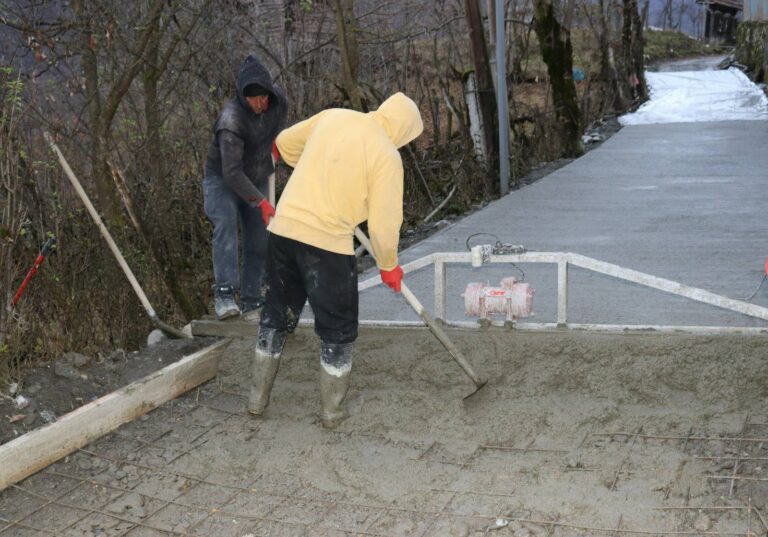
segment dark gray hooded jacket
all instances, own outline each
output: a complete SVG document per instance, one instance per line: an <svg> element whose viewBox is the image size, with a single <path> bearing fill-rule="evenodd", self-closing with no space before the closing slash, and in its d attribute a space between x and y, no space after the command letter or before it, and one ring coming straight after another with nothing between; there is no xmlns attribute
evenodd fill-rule
<svg viewBox="0 0 768 537"><path fill-rule="evenodd" d="M273 141L285 125L287 113L287 100L281 89L273 83L271 76L265 67L253 56L249 55L244 61L239 72L237 82L237 96L225 104L213 127L213 137L209 146L205 169L205 176L220 176L243 199L254 207L265 197L268 177L274 170L271 158L271 147ZM260 114L255 114L248 105L244 96L245 87L252 84L257 84L269 91L269 105L266 111Z"/></svg>

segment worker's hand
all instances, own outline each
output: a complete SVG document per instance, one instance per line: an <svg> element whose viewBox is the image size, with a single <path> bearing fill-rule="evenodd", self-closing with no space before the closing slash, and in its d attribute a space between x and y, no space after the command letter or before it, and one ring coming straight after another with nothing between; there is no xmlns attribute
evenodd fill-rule
<svg viewBox="0 0 768 537"><path fill-rule="evenodd" d="M388 271L380 270L381 278L383 282L395 292L399 293L401 290L401 284L403 277L403 271L399 264L393 269Z"/></svg>
<svg viewBox="0 0 768 537"><path fill-rule="evenodd" d="M272 145L272 155L274 164L277 164L280 160L280 154L276 144L276 140L273 140Z"/></svg>
<svg viewBox="0 0 768 537"><path fill-rule="evenodd" d="M269 219L275 216L275 210L273 206L269 202L265 197L258 203L257 207L261 210L262 216L265 226L269 226Z"/></svg>

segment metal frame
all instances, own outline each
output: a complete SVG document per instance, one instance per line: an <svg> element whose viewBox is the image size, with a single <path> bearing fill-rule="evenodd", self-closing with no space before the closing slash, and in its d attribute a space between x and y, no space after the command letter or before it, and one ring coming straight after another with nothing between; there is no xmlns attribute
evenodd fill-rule
<svg viewBox="0 0 768 537"><path fill-rule="evenodd" d="M768 321L768 308L723 296L701 289L577 254L558 252L528 252L514 255L492 255L486 263L551 263L557 265L557 323L512 323L495 321L484 325L529 330L545 330L559 328L602 331L651 330L662 332L683 332L707 334L717 333L768 334L768 327L681 326L651 325L580 324L567 322L568 294L568 272L570 266L582 268L707 304ZM463 328L476 328L483 326L480 322L466 321L449 321L445 319L445 263L458 263L471 264L471 253L449 253L443 252L428 255L402 266L404 274L434 264L435 318L447 325ZM382 321L361 321L362 325L385 326L420 326L422 322ZM358 290L361 291L382 283L377 275L358 284Z"/></svg>

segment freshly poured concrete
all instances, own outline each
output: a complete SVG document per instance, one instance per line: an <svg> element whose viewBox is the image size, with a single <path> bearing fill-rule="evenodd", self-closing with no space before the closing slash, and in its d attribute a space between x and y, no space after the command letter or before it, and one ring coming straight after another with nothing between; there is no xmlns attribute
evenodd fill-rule
<svg viewBox="0 0 768 537"><path fill-rule="evenodd" d="M768 251L768 121L745 121L624 127L599 148L524 189L510 194L401 253L401 264L435 252L466 251L465 243L470 234L490 232L506 243L523 244L530 250L574 252L737 299L746 299L760 284ZM668 325L767 326L766 322L585 271L571 270L569 322ZM520 275L515 267L474 269L457 265L449 268L447 279L448 320L465 320L461 294L468 282L479 281L497 285L502 277ZM556 309L556 271L553 265L521 265L526 280L536 288L533 322L555 322ZM405 301L380 285L361 294L361 318L418 320ZM405 276L407 284L430 310L433 304L433 269L429 268ZM751 302L768 307L768 284ZM496 241L492 236L476 236L470 244Z"/></svg>
<svg viewBox="0 0 768 537"><path fill-rule="evenodd" d="M612 335L577 332L546 333L451 331L451 337L492 380L471 401L461 403L471 385L426 329L364 329L358 342L349 399L352 417L333 433L319 426L319 342L308 328L289 338L266 417L256 420L245 411L247 380L254 340L235 341L222 361L219 378L168 404L0 494L0 537L39 536L215 537L356 536L437 537L617 535L764 535L768 528L760 519L768 515L768 488L764 471L768 433L764 336Z"/></svg>

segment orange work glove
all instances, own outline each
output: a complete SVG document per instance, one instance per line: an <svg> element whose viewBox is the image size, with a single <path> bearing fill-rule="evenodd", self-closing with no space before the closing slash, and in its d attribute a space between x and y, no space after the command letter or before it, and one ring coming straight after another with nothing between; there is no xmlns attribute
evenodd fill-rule
<svg viewBox="0 0 768 537"><path fill-rule="evenodd" d="M272 155L274 164L277 164L280 160L280 154L276 144L276 141L273 140L272 145Z"/></svg>
<svg viewBox="0 0 768 537"><path fill-rule="evenodd" d="M403 277L403 271L399 264L393 269L388 271L380 270L381 278L383 282L395 292L401 292L401 284Z"/></svg>
<svg viewBox="0 0 768 537"><path fill-rule="evenodd" d="M273 206L269 202L265 197L258 203L257 207L261 210L262 216L265 226L269 226L269 219L275 216L275 210Z"/></svg>

